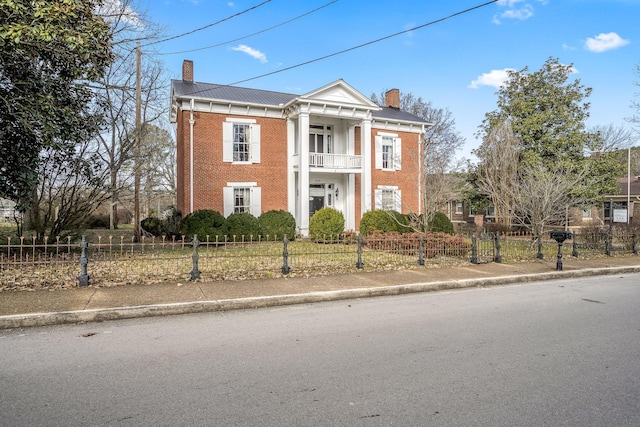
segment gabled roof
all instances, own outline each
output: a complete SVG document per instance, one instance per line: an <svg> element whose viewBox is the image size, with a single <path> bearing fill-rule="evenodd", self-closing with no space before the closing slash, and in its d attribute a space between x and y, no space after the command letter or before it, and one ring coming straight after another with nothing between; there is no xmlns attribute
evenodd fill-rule
<svg viewBox="0 0 640 427"><path fill-rule="evenodd" d="M224 85L176 80L172 80L172 98L190 98L208 100L214 100L278 107L294 102L299 99L308 100L324 98L335 102L344 103L359 104L371 108L373 119L388 120L428 124L426 120L404 111L389 107L379 107L341 79L303 95Z"/></svg>

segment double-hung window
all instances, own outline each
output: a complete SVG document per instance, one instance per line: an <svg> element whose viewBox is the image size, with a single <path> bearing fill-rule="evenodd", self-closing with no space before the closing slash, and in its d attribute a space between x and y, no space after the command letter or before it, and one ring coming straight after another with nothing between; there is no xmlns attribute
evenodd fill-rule
<svg viewBox="0 0 640 427"><path fill-rule="evenodd" d="M401 212L401 190L399 190L397 186L379 186L375 191L375 209L377 210L394 211Z"/></svg>
<svg viewBox="0 0 640 427"><path fill-rule="evenodd" d="M249 162L250 158L250 142L251 128L249 124L245 124L233 123L233 162Z"/></svg>
<svg viewBox="0 0 640 427"><path fill-rule="evenodd" d="M260 125L256 124L256 119L232 118L227 118L223 124L223 162L243 164L252 163L260 163Z"/></svg>
<svg viewBox="0 0 640 427"><path fill-rule="evenodd" d="M375 165L376 169L392 171L399 170L401 169L401 138L399 138L397 134L392 134L384 132L380 132L375 137Z"/></svg>
<svg viewBox="0 0 640 427"><path fill-rule="evenodd" d="M251 209L251 192L250 188L246 187L241 187L237 188L234 188L234 200L233 213L250 213Z"/></svg>
<svg viewBox="0 0 640 427"><path fill-rule="evenodd" d="M261 214L261 188L257 186L257 182L227 182L227 185L223 189L224 216L227 217L233 213L249 213L257 217Z"/></svg>

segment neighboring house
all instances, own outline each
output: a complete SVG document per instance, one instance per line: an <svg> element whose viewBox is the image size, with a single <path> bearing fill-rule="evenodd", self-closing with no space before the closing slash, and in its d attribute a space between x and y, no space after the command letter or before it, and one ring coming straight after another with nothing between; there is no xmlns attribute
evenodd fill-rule
<svg viewBox="0 0 640 427"><path fill-rule="evenodd" d="M15 202L7 199L0 198L0 222L7 222L12 221L16 213L15 208Z"/></svg>
<svg viewBox="0 0 640 427"><path fill-rule="evenodd" d="M618 178L619 193L614 195L606 195L604 198L603 208L601 212L601 217L606 224L617 223L627 223L626 213L628 206L629 217L628 222L635 225L640 223L640 177L637 176Z"/></svg>
<svg viewBox="0 0 640 427"><path fill-rule="evenodd" d="M249 212L256 217L268 210L287 210L295 217L298 230L303 236L308 235L309 218L322 207L332 207L344 213L346 230L357 230L362 213L375 209L393 209L403 213L421 212L421 138L429 122L399 109L400 94L396 88L386 93L387 107L380 107L342 80L335 81L303 95L193 82L193 61L183 61L183 80L173 80L171 87L171 122L175 123L177 134L177 208L185 215L197 210L210 209L220 212L226 217L234 212Z"/></svg>

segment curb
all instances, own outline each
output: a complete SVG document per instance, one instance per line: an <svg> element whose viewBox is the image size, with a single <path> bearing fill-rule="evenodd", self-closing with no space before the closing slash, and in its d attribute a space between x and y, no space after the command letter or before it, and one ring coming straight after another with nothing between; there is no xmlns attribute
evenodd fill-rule
<svg viewBox="0 0 640 427"><path fill-rule="evenodd" d="M47 313L36 313L0 316L0 329L7 329L68 324L148 317L262 308L298 304L304 304L351 299L398 295L413 293L429 292L476 287L484 287L560 279L619 274L640 273L640 266L632 267L613 267L519 275L503 276L488 278L416 283L411 284L361 288L333 291L323 291L301 294L278 295L207 301L163 304L83 310Z"/></svg>

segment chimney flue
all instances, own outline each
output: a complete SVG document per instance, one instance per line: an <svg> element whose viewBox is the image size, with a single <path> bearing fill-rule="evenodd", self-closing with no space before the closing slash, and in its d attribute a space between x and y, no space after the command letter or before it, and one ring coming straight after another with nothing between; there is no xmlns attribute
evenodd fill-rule
<svg viewBox="0 0 640 427"><path fill-rule="evenodd" d="M194 80L194 65L192 60L185 60L183 61L182 70L182 80L188 82L193 82Z"/></svg>
<svg viewBox="0 0 640 427"><path fill-rule="evenodd" d="M385 96L386 106L389 107L397 109L401 108L400 107L400 94L399 89L391 89L386 92Z"/></svg>

